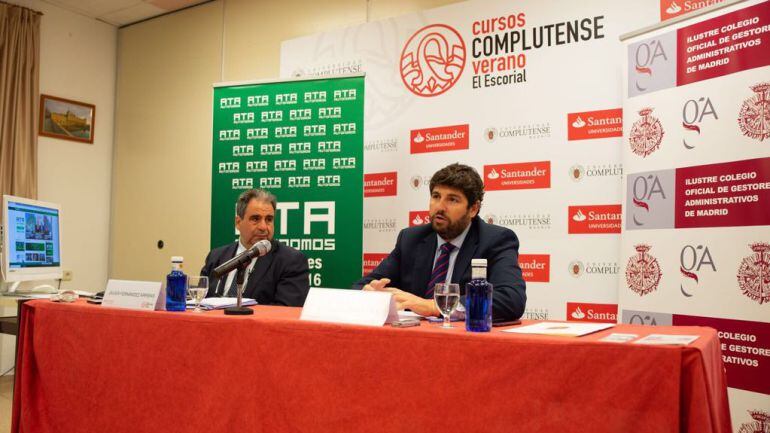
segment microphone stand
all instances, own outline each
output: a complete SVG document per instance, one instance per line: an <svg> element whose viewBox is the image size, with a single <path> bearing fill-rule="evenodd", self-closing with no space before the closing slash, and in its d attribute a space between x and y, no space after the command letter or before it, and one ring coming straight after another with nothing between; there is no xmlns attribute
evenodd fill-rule
<svg viewBox="0 0 770 433"><path fill-rule="evenodd" d="M225 308L224 313L226 315L253 315L254 311L247 307L242 307L242 295L244 288L244 277L245 271L248 267L251 261L248 261L239 266L236 275L237 291L237 303L235 307L231 307Z"/></svg>

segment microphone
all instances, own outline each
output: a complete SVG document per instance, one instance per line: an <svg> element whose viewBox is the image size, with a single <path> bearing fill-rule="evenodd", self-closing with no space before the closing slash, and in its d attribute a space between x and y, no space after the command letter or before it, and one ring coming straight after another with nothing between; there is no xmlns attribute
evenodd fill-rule
<svg viewBox="0 0 770 433"><path fill-rule="evenodd" d="M234 269L238 268L250 262L255 257L260 257L265 255L272 250L272 243L268 240L261 240L256 243L249 249L234 257L213 270L212 275L217 278L227 274Z"/></svg>

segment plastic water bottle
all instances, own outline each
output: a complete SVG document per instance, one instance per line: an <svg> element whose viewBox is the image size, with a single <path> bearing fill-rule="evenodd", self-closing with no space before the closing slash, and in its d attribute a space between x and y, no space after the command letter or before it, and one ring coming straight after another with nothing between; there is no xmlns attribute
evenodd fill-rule
<svg viewBox="0 0 770 433"><path fill-rule="evenodd" d="M185 311L186 307L186 296L187 276L182 272L183 262L183 257L177 256L171 257L172 268L171 272L167 275L166 296L166 311Z"/></svg>
<svg viewBox="0 0 770 433"><path fill-rule="evenodd" d="M493 285L486 280L487 259L472 259L472 279L466 285L466 330L473 332L490 332L492 327L492 301Z"/></svg>

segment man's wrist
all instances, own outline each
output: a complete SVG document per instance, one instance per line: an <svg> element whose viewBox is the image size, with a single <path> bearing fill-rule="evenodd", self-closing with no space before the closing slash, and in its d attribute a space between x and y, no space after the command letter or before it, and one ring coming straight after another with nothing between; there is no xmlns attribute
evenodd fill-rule
<svg viewBox="0 0 770 433"><path fill-rule="evenodd" d="M440 317L442 316L440 311L436 304L433 300L428 300L426 301L430 302L432 314L432 316L436 317Z"/></svg>

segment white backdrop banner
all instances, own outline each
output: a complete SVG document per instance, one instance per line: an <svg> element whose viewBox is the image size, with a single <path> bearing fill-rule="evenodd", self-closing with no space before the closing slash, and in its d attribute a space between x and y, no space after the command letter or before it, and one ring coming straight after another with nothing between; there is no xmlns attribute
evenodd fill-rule
<svg viewBox="0 0 770 433"><path fill-rule="evenodd" d="M397 232L406 226L427 223L429 177L438 169L455 161L471 165L484 177L486 193L480 215L488 222L512 228L521 239L520 262L527 284L527 318L617 322L618 257L621 215L621 151L622 125L620 60L624 57L620 34L660 21L660 3L652 0L629 3L612 1L542 2L533 0L520 2L496 1L467 2L287 41L280 52L282 77L366 72L365 129L364 272L371 270L393 249Z"/></svg>
<svg viewBox="0 0 770 433"><path fill-rule="evenodd" d="M676 29L696 24L692 20L621 43L618 36L720 1L667 0L559 2L489 0L467 2L287 41L280 52L282 77L366 72L365 128L364 273L372 269L391 251L400 228L427 223L430 175L448 163L461 162L475 167L484 178L487 193L480 213L486 221L513 229L521 240L520 261L527 284L528 303L525 318L605 322L620 321L619 301L625 321L637 323L698 323L719 328L730 376L734 427L753 429L767 420L768 310L768 232L766 191L758 189L767 180L768 118L767 69L761 64L769 53L763 15L727 22L709 30L697 27L681 38ZM724 175L732 195L757 197L714 206L704 205L720 187L707 180ZM726 25L730 52L712 55L711 39ZM630 262L651 275L633 278L634 284L626 284ZM739 386L735 366L746 367L746 385Z"/></svg>
<svg viewBox="0 0 770 433"><path fill-rule="evenodd" d="M734 431L768 431L770 427L770 248L770 36L770 2L748 1L732 5L626 39L625 51L623 164L626 170L624 186L624 221L622 238L619 301L623 323L713 326L719 332L727 375Z"/></svg>

